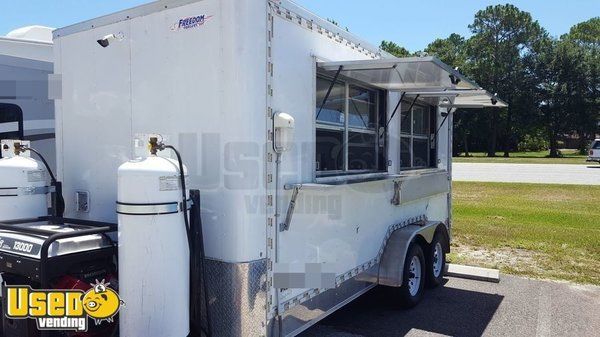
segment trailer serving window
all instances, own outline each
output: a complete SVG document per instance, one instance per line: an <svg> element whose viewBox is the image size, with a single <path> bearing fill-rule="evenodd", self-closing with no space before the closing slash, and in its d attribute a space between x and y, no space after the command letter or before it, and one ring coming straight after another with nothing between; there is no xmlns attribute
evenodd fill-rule
<svg viewBox="0 0 600 337"><path fill-rule="evenodd" d="M435 120L435 116L432 112L433 110L430 106L418 105L412 105L410 102L402 101L401 124L401 168L423 168L430 167L432 162L430 146L430 140L432 132L432 124Z"/></svg>
<svg viewBox="0 0 600 337"><path fill-rule="evenodd" d="M317 78L316 93L316 171L319 176L329 175L363 173L379 171L380 155L384 151L378 135L381 107L384 101L383 97L384 91L375 89L350 81L340 79L336 80L319 75Z"/></svg>
<svg viewBox="0 0 600 337"><path fill-rule="evenodd" d="M410 169L435 167L438 125L436 120L437 112L435 107L450 109L459 108L506 107L507 104L435 57L410 57L408 58L381 58L383 59L317 62L317 72L321 78L317 84L317 175L323 175L330 172L348 172L376 167L381 171L385 171L384 165L387 161L382 146L385 142L386 134L378 129L386 129L390 121L400 115L405 121L401 122L401 169ZM402 98L410 98L410 102L401 104L402 108L398 111L399 104L389 117L381 113L381 105L375 114L378 118L375 128L365 121L361 126L361 120L356 118L371 116L366 112L357 116L350 116L350 110L354 101L349 99L350 86L346 81L362 83L358 86L368 91L399 92ZM357 157L363 159L360 165L352 166L351 161ZM352 133L358 126L364 132L359 136ZM375 146L369 136L373 131L380 137L375 137ZM354 147L348 144L355 139L360 146ZM376 165L363 158L375 157ZM379 100L386 101L383 95ZM329 85L335 81L334 87ZM321 117L322 113L329 117Z"/></svg>

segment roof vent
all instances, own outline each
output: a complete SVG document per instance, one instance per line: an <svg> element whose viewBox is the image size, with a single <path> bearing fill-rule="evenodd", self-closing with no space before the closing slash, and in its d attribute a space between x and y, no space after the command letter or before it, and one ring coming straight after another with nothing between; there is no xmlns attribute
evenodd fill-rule
<svg viewBox="0 0 600 337"><path fill-rule="evenodd" d="M52 31L55 29L53 28L43 26L36 25L32 26L28 26L16 29L8 33L6 37L18 39L32 40L39 41L48 42L52 42Z"/></svg>

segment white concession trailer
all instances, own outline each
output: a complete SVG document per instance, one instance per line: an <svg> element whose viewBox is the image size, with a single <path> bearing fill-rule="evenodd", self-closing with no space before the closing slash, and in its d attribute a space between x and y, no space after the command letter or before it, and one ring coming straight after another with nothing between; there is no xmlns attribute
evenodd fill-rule
<svg viewBox="0 0 600 337"><path fill-rule="evenodd" d="M451 159L452 115L457 108L506 107L504 102L434 57L396 58L289 1L249 0L163 0L55 30L55 72L62 80L62 98L56 100L57 169L66 203L65 218L87 221L119 222L119 291L125 304L119 316L121 336L183 336L200 332L214 336L294 336L377 285L389 286L401 305L416 305L426 287L440 284L451 235ZM188 251L183 226L190 226L184 211L189 200L172 191L198 190L202 199L193 201L201 220L201 243ZM185 181L181 181L182 165L168 157L167 144L178 150L187 169ZM202 255L201 283L186 257ZM198 296L178 291L187 287ZM136 184L127 179L137 175Z"/></svg>
<svg viewBox="0 0 600 337"><path fill-rule="evenodd" d="M50 165L55 168L54 115L54 102L49 97L49 75L53 73L52 28L40 26L28 26L11 31L5 36L0 36L0 139L23 139L32 141L33 146L47 155Z"/></svg>

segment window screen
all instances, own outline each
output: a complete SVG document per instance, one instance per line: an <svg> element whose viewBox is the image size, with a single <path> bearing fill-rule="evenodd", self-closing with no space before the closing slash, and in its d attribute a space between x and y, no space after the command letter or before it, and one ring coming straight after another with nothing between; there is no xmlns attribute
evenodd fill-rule
<svg viewBox="0 0 600 337"><path fill-rule="evenodd" d="M354 83L349 83L342 80L335 82L332 87L332 79L318 76L317 80L316 105L316 167L318 175L347 174L374 171L378 170L380 158L379 151L384 150L380 143L386 138L378 136L377 131L380 124L380 103L382 92ZM324 101L331 85L331 89L329 97Z"/></svg>
<svg viewBox="0 0 600 337"><path fill-rule="evenodd" d="M316 129L316 136L317 170L322 171L339 171L343 170L344 157L344 153L343 149L344 145L344 135L343 131L322 129Z"/></svg>
<svg viewBox="0 0 600 337"><path fill-rule="evenodd" d="M377 168L376 164L377 160L376 148L377 144L376 134L372 133L367 133L355 132L349 131L348 152L348 160L349 170L376 170Z"/></svg>
<svg viewBox="0 0 600 337"><path fill-rule="evenodd" d="M401 167L410 167L412 166L411 153L411 137L403 137L405 136L401 137Z"/></svg>
<svg viewBox="0 0 600 337"><path fill-rule="evenodd" d="M331 83L331 81L319 78L317 80L317 93L316 97L317 107L317 116L316 118L318 122L323 123L337 125L345 125L345 86L341 83L335 83L325 104L322 104Z"/></svg>
<svg viewBox="0 0 600 337"><path fill-rule="evenodd" d="M423 168L431 166L431 154L429 140L431 133L431 112L429 107L416 105L411 108L411 104L403 101L401 113L401 143L400 152L401 168Z"/></svg>
<svg viewBox="0 0 600 337"><path fill-rule="evenodd" d="M362 88L355 86L349 86L349 122L348 120L349 127L357 128L372 129L376 128L377 124L377 95L375 91Z"/></svg>

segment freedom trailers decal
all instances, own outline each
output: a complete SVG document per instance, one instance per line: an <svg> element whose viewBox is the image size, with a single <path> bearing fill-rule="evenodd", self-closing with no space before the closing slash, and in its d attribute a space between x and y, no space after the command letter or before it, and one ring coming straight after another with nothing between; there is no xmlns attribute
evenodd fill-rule
<svg viewBox="0 0 600 337"><path fill-rule="evenodd" d="M206 20L207 21L214 16L212 15L201 15L197 16L193 16L184 18L182 18L177 22L172 25L171 30L176 31L183 29L185 30L199 27L205 24Z"/></svg>

